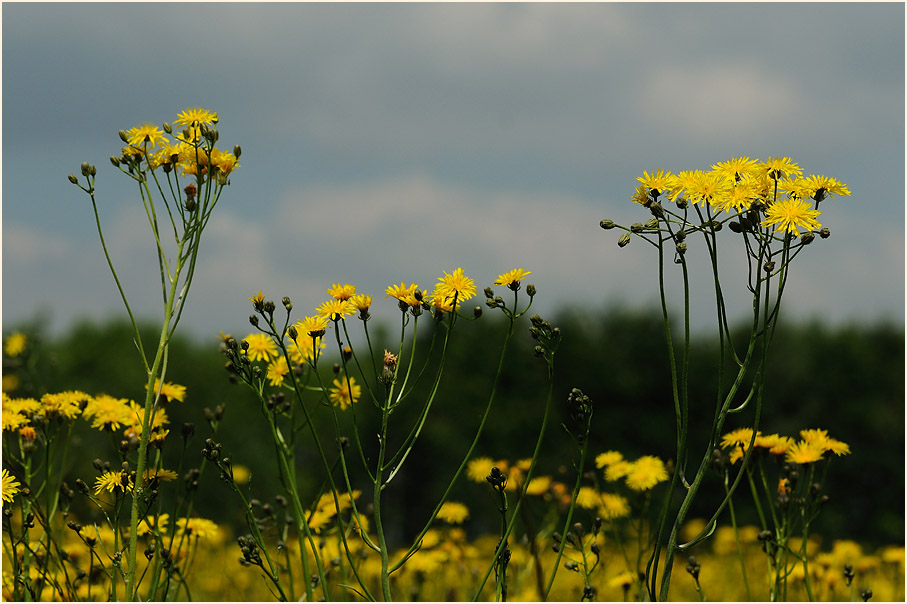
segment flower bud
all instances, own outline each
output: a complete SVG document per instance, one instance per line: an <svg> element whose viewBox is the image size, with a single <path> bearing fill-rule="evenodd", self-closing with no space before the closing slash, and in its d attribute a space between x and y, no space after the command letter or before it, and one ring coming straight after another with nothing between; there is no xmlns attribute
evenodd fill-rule
<svg viewBox="0 0 907 604"><path fill-rule="evenodd" d="M162 124L162 128L168 135L172 134L172 126L169 122L165 122Z"/></svg>
<svg viewBox="0 0 907 604"><path fill-rule="evenodd" d="M249 316L249 321L251 325L257 327L259 324L259 320L257 316L253 314Z"/></svg>
<svg viewBox="0 0 907 604"><path fill-rule="evenodd" d="M291 311L293 307L292 303L290 299L290 298L286 296L282 298L282 303L287 311Z"/></svg>
<svg viewBox="0 0 907 604"><path fill-rule="evenodd" d="M631 238L629 234L625 233L619 238L618 243L618 247L622 248L628 245L630 241L630 237Z"/></svg>
<svg viewBox="0 0 907 604"><path fill-rule="evenodd" d="M657 228L658 224L658 220L655 218L651 218L653 219L650 219L644 224L645 228L649 229L653 229Z"/></svg>
<svg viewBox="0 0 907 604"><path fill-rule="evenodd" d="M806 232L801 235L801 241L803 245L808 245L813 242L815 238L815 234L811 232Z"/></svg>
<svg viewBox="0 0 907 604"><path fill-rule="evenodd" d="M638 223L633 223L630 227L631 232L635 233L639 233L643 231L645 227L640 223L636 222Z"/></svg>
<svg viewBox="0 0 907 604"><path fill-rule="evenodd" d="M823 239L827 239L830 235L830 230L827 228L822 228L819 232L820 237Z"/></svg>
<svg viewBox="0 0 907 604"><path fill-rule="evenodd" d="M609 230L615 228L616 225L612 220L608 219L604 219L600 221L600 227L605 230Z"/></svg>
<svg viewBox="0 0 907 604"><path fill-rule="evenodd" d="M114 167L118 167L120 163L120 159L116 156L112 156L109 158L111 163Z"/></svg>
<svg viewBox="0 0 907 604"><path fill-rule="evenodd" d="M233 154L236 158L238 161L242 153L241 145L235 145L233 149Z"/></svg>
<svg viewBox="0 0 907 604"><path fill-rule="evenodd" d="M474 306L474 316L475 318L479 318L483 315L483 310L480 306L476 306L475 308Z"/></svg>
<svg viewBox="0 0 907 604"><path fill-rule="evenodd" d="M91 175L92 170L92 166L88 163L84 161L81 165L81 174L86 177Z"/></svg>
<svg viewBox="0 0 907 604"><path fill-rule="evenodd" d="M68 180L73 184L78 184L78 180L76 176L73 174L69 174L68 176Z"/></svg>
<svg viewBox="0 0 907 604"><path fill-rule="evenodd" d="M770 273L775 267L775 263L772 261L764 262L763 269L765 272Z"/></svg>
<svg viewBox="0 0 907 604"><path fill-rule="evenodd" d="M526 292L529 297L531 298L535 296L537 292L536 287L532 284L528 284L526 288Z"/></svg>
<svg viewBox="0 0 907 604"><path fill-rule="evenodd" d="M126 132L126 131L122 129L118 131L118 135L120 139L124 142L128 143L128 136Z"/></svg>
<svg viewBox="0 0 907 604"><path fill-rule="evenodd" d="M676 204L679 209L686 209L688 206L688 201L685 197L681 197L677 199Z"/></svg>

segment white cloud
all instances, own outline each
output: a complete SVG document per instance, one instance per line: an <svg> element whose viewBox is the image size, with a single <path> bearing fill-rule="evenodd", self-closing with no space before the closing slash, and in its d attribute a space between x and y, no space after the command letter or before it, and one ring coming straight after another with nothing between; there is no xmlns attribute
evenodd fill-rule
<svg viewBox="0 0 907 604"><path fill-rule="evenodd" d="M73 245L66 237L41 231L33 227L17 222L4 221L3 230L3 264L15 267L34 265L35 263L56 261L66 257L72 253Z"/></svg>
<svg viewBox="0 0 907 604"><path fill-rule="evenodd" d="M738 137L742 140L760 140L768 134L782 132L796 121L802 119L808 98L798 83L786 75L770 70L763 62L747 61L740 63L723 62L711 64L693 63L665 65L656 69L645 78L645 87L640 93L639 118L653 123L661 129L698 141L726 141L729 135Z"/></svg>

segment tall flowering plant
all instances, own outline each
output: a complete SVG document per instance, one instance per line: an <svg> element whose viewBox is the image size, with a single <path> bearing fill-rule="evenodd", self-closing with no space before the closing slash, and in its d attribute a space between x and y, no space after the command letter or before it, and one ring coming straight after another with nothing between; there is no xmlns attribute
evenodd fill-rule
<svg viewBox="0 0 907 604"><path fill-rule="evenodd" d="M203 233L220 198L238 164L242 149L236 145L231 152L219 148L218 114L202 108L189 108L177 115L177 119L160 127L151 123L145 123L118 133L124 145L120 154L110 157L111 164L135 182L156 248L162 297L164 307L159 339L155 348L146 348L125 291L106 245L96 199L96 167L87 163L81 165L81 179L72 173L68 179L90 197L103 252L134 329L135 342L147 377L145 401L139 412L139 444L136 455L134 472L128 472L121 490L131 492L128 546L125 567L126 598L133 601L137 596L136 557L141 510L147 508L152 483L143 479L146 474L148 447L157 416L160 420L167 368L169 345L183 312L194 276Z"/></svg>
<svg viewBox="0 0 907 604"><path fill-rule="evenodd" d="M847 186L832 177L803 175L801 168L788 157L770 158L764 161L742 157L715 164L710 169L673 173L659 170L641 175L633 200L652 216L645 222L624 226L602 219L601 228L624 230L617 243L622 249L637 237L656 249L659 288L671 378L676 432L676 466L655 527L654 546L646 567L646 589L650 598L667 599L675 556L708 537L741 479L745 476L762 415L766 364L792 262L816 239L827 239L831 232L820 224L820 204L835 196L851 195ZM720 357L715 372L714 418L707 443L697 443L698 456L689 441L690 311L690 272L694 270L689 251L696 245L703 245L712 279ZM729 483L725 496L702 531L689 542L679 543L680 529L720 443L723 425L730 415L752 411L749 436L739 471ZM719 277L719 245L724 246L729 235L718 234L726 228L731 233L729 243L742 251L746 264L746 288L752 296L751 330L744 347L738 348L730 336L724 293L725 281ZM673 264L682 279L682 342L678 351L669 311L666 277ZM683 498L675 510L674 493L679 489ZM660 585L658 579L662 550L664 555Z"/></svg>
<svg viewBox="0 0 907 604"><path fill-rule="evenodd" d="M283 297L284 319L275 303L260 292L250 299L254 313L248 318L256 331L242 340L223 335L228 371L255 393L272 434L290 525L295 527L296 546L290 545L288 530L281 532L277 551L272 555L263 534L263 522L234 479L231 457L224 457L219 443L211 443L204 455L216 464L243 504L250 533L240 539L244 565L260 567L278 598L296 600L298 590L304 590L306 599L338 597L335 585L368 600L393 600L391 577L410 560L420 560L433 526L439 522L460 522L469 513L463 505L449 500L452 488L464 471L485 429L517 322L529 309L536 292L534 285L521 285L530 272L518 268L501 274L493 284L507 288L513 299L507 302L490 287L484 289L486 307L504 314L508 321L497 369L485 408L471 439L458 453L463 458L420 532L403 551L392 552L386 538L387 517L395 512L383 503L383 494L411 457L429 419L442 381L449 343L458 321L479 319L482 307L463 314L462 306L477 294L474 281L459 268L440 277L431 293L414 283L387 286L385 298L392 298L400 323L399 344L378 354L369 331L373 300L350 284L333 284L327 291L329 299L316 308L314 314L291 323L292 301ZM534 353L547 363L549 390L536 445L520 486L520 497L510 511L504 492L506 480L497 467L485 478L501 496L502 533L476 593L477 598L494 571L496 594L507 599L507 566L511 552L508 540L536 465L551 410L554 356L561 332L536 315L531 316L530 335L538 342ZM307 492L295 450L303 433L307 433L321 463L320 469L309 464L303 469L307 478L323 475L319 492ZM361 428L364 398L378 415L377 451L373 450ZM340 362L334 366L332 382L321 371L323 351L332 339ZM370 505L358 502L363 493L351 480L351 467L367 475ZM404 404L418 410L415 423L399 431L396 413ZM357 322L363 330L365 347L351 346L350 322ZM352 439L341 433L340 413L350 413L352 420ZM316 428L316 416L326 414L334 433L323 433ZM303 571L301 588L294 577L291 550ZM417 335L426 328L432 331L427 345ZM339 573L339 584L330 579ZM334 548L325 547L329 538Z"/></svg>

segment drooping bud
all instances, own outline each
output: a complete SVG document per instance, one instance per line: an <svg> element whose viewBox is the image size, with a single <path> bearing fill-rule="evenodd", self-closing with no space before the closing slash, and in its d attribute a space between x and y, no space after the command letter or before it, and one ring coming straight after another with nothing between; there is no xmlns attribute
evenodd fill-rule
<svg viewBox="0 0 907 604"><path fill-rule="evenodd" d="M600 227L605 230L609 230L615 228L616 224L612 220L608 219L604 219L600 221Z"/></svg>
<svg viewBox="0 0 907 604"><path fill-rule="evenodd" d="M626 246L630 243L630 238L631 240L630 234L625 233L619 238L618 243L618 247L622 248Z"/></svg>

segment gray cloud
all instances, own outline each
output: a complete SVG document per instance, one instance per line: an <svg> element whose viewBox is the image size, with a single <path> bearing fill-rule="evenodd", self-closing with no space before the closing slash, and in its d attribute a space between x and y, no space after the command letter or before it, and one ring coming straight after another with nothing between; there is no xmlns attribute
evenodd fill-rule
<svg viewBox="0 0 907 604"><path fill-rule="evenodd" d="M643 219L628 199L642 170L703 168L734 156L792 155L807 172L830 174L848 183L855 195L822 209L836 235L805 256L788 302L791 316L819 315L844 320L889 316L902 321L904 200L898 184L904 182L904 6L893 4L95 4L10 4L4 6L4 268L6 320L11 322L32 312L15 297L23 293L35 304L64 298L72 308L54 307L59 324L79 314L115 313L118 304L97 243L90 207L64 178L86 159L99 165L99 205L124 274L155 269L153 249L147 241L135 191L105 163L121 146L115 131L141 122L170 120L186 105L202 105L221 111L224 144L243 143L243 164L215 217L189 311L201 333L245 317L248 297L261 288L317 304L332 281L350 280L374 292L402 278L430 286L441 272L461 265L481 281L516 265L529 268L553 307L563 303L597 304L615 296L638 304L655 298L650 256L635 244L622 251L596 225L605 216L627 223ZM139 277L129 291L154 301L154 282Z"/></svg>

